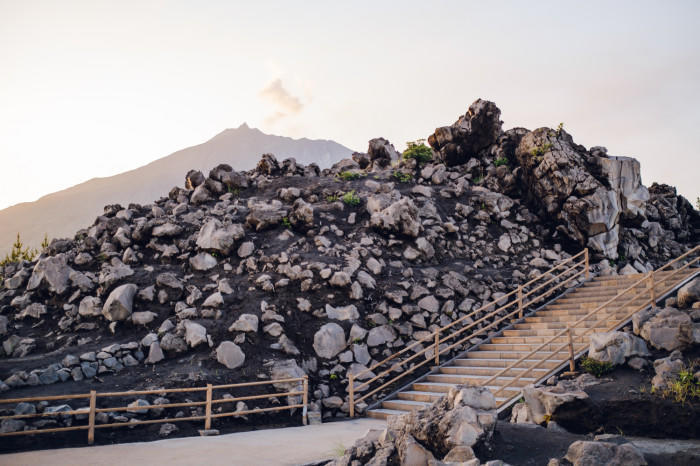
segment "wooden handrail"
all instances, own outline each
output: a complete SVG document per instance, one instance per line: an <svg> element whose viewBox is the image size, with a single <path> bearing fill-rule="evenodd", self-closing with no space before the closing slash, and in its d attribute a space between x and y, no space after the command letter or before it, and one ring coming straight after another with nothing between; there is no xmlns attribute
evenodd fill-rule
<svg viewBox="0 0 700 466"><path fill-rule="evenodd" d="M308 376L301 377L219 385L207 385L203 387L177 388L100 393L93 390L86 394L75 394L35 397L0 399L0 404L8 404L54 400L89 399L89 407L50 413L37 413L0 416L0 420L39 418L53 416L88 415L88 423L85 425L66 427L30 430L4 433L0 433L0 437L5 436L31 435L41 433L53 433L80 430L88 430L88 444L94 443L94 429L112 428L136 425L186 421L205 421L205 429L210 429L213 419L226 417L302 408L302 422L307 424L308 390ZM184 407L198 407L205 406L205 415L173 418L164 418L95 425L95 413L116 412L132 410L144 411ZM119 406L108 408L97 408L97 398L130 397L141 395L160 395L166 393L196 393L205 392L205 401L197 401L141 406ZM212 405L241 401L276 398L285 396L302 396L302 403L284 406L218 413L212 413ZM301 382L302 390L243 396L232 398L213 399L213 390L286 383Z"/></svg>
<svg viewBox="0 0 700 466"><path fill-rule="evenodd" d="M438 366L440 355L448 352L467 341L495 327L505 320L512 319L517 313L521 318L526 299L582 265L584 269L531 299L527 302L527 306L537 303L556 290L572 280L584 274L588 278L589 253L587 248L564 260L508 293L483 305L452 322L438 329L358 373L348 375L348 388L351 418L355 413L355 405L431 361ZM392 372L397 366L401 367L425 354L426 359L399 374L358 398L355 398L355 393L367 388L371 384ZM406 359L400 360L356 386L355 380L373 371L413 349L421 348ZM492 320L489 324L467 335L458 341L443 348L439 345L453 339L480 324ZM492 307L495 309L441 338L441 334ZM516 309L495 320L499 313L516 304ZM545 279L534 288L523 294L523 289ZM552 273L572 262L574 264L553 276ZM427 358L427 352L432 349L433 355L432 359ZM431 342L428 347L421 346L427 342ZM582 256L582 261L573 262ZM509 300L515 295L515 300Z"/></svg>
<svg viewBox="0 0 700 466"><path fill-rule="evenodd" d="M655 304L655 290L654 271L641 278L595 309L569 326L577 326L612 303L647 281L651 280L651 288L644 287L619 307L623 312L628 303L636 300L646 292L650 292L650 298L643 301L642 305L629 312L609 328L613 329L640 310L651 304ZM486 386L504 374L524 361L529 360L542 349L564 335L569 330L568 328L559 332L532 351L503 369L485 381L481 385ZM671 265L700 250L699 245L656 270L656 274ZM494 397L518 381L526 371L520 374L494 392ZM584 332L576 337L584 336L593 331L598 323L610 320L605 317L595 321L592 325L588 326ZM674 270L670 277L675 275L699 260L699 256L678 269ZM545 362L549 361L545 353L538 363L528 366L529 370L535 369ZM568 343L565 343L551 353L555 354L565 348ZM676 282L665 289L664 294L676 286ZM669 281L669 277L661 277L660 284Z"/></svg>

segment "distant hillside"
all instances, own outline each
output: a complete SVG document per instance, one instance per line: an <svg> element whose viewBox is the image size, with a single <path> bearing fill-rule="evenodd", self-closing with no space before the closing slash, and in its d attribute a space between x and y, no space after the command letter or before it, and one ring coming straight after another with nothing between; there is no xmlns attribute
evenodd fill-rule
<svg viewBox="0 0 700 466"><path fill-rule="evenodd" d="M75 231L92 223L95 217L101 214L105 205L116 203L126 206L131 202L148 204L168 192L171 187L183 185L183 174L190 169L198 169L206 172L220 163L227 163L237 170L248 170L253 168L263 153L274 153L279 160L292 157L302 164L316 163L322 168L326 168L339 160L350 156L353 151L331 140L295 139L267 134L243 124L238 128L225 130L206 142L171 154L142 167L110 177L96 178L64 190L47 195L34 202L24 203L0 210L0 255L8 252L17 232L21 233L24 243L31 246L39 246L46 232L50 237L73 237Z"/></svg>

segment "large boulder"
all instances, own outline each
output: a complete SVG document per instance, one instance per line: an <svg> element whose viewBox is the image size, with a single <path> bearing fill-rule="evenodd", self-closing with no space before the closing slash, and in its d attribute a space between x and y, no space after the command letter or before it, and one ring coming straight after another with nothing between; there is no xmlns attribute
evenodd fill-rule
<svg viewBox="0 0 700 466"><path fill-rule="evenodd" d="M700 277L698 277L686 284L678 290L677 297L677 305L682 309L689 308L696 302L700 300Z"/></svg>
<svg viewBox="0 0 700 466"><path fill-rule="evenodd" d="M418 210L412 200L406 197L405 196L381 210L371 212L370 225L374 228L391 233L395 233L416 238L422 230L421 223L419 217ZM368 211L370 208L370 203L368 200Z"/></svg>
<svg viewBox="0 0 700 466"><path fill-rule="evenodd" d="M324 325L315 333L313 347L318 356L322 358L329 359L333 358L339 353L346 348L347 344L346 343L345 333L342 327L335 323L328 323Z"/></svg>
<svg viewBox="0 0 700 466"><path fill-rule="evenodd" d="M200 324L189 320L185 320L183 324L185 331L185 340L189 346L193 348L197 346L202 343L207 343L208 341L206 328Z"/></svg>
<svg viewBox="0 0 700 466"><path fill-rule="evenodd" d="M634 356L648 356L649 352L643 340L637 337L624 332L616 331L611 332L597 333L591 335L591 340L589 348L589 357L600 362L608 362L614 365L624 364L627 358Z"/></svg>
<svg viewBox="0 0 700 466"><path fill-rule="evenodd" d="M548 128L541 128L524 135L514 153L522 169L527 196L531 203L540 208L543 214L558 223L558 230L580 244L587 245L599 253L613 259L617 258L617 248L619 241L619 218L622 210L620 197L616 191L608 188L590 172L588 159L592 157L582 146L575 144L571 136L563 130L556 131Z"/></svg>
<svg viewBox="0 0 700 466"><path fill-rule="evenodd" d="M655 348L670 351L678 349L683 349L694 343L694 325L690 316L686 313L673 308L665 308L665 309L646 311L641 311L633 316L633 322L636 332L645 340Z"/></svg>
<svg viewBox="0 0 700 466"><path fill-rule="evenodd" d="M217 361L225 366L229 369L235 369L243 365L245 361L245 354L239 346L230 341L223 341L217 348L216 353Z"/></svg>
<svg viewBox="0 0 700 466"><path fill-rule="evenodd" d="M578 440L570 445L565 458L574 466L593 466L597 465L616 466L642 466L648 464L640 451L630 443L618 444L606 442L594 441L586 441Z"/></svg>
<svg viewBox="0 0 700 466"><path fill-rule="evenodd" d="M395 464L410 465L447 464L473 464L466 462L474 460L474 449L488 445L492 438L497 420L496 401L492 393L484 387L459 386L451 388L446 395L428 407L398 416L389 417L385 431L369 434L356 442L354 446L346 450L345 455L333 464L338 465L363 464Z"/></svg>
<svg viewBox="0 0 700 466"><path fill-rule="evenodd" d="M229 254L236 240L243 238L245 234L242 224L235 224L223 225L218 219L211 219L203 225L198 234L196 244L200 249L209 250L215 250L227 255Z"/></svg>
<svg viewBox="0 0 700 466"><path fill-rule="evenodd" d="M646 204L650 197L649 190L641 183L640 165L637 159L629 157L610 156L606 157L595 157L590 158L597 163L610 188L615 192L618 197L623 216L628 218L645 217L646 208Z"/></svg>
<svg viewBox="0 0 700 466"><path fill-rule="evenodd" d="M483 150L495 143L502 132L502 121L500 121L500 111L493 102L478 99L471 104L466 114L462 116L451 126L437 128L433 134L429 136L428 143L439 155L446 165L451 166L467 163L470 158L475 157Z"/></svg>
<svg viewBox="0 0 700 466"><path fill-rule="evenodd" d="M578 380L576 381L560 381L554 386L543 386L537 387L530 385L523 388L522 393L528 410L528 414L527 418L536 424L540 424L550 419L555 413L559 406L578 400L584 400L588 399L588 395L583 389L586 383Z"/></svg>
<svg viewBox="0 0 700 466"><path fill-rule="evenodd" d="M370 161L372 164L372 168L384 168L390 165L393 161L398 160L401 156L400 154L389 141L383 138L376 138L369 141L368 154Z"/></svg>
<svg viewBox="0 0 700 466"><path fill-rule="evenodd" d="M275 199L268 203L264 202L250 202L249 207L250 211L246 218L246 225L251 228L260 231L277 226L286 217L288 212L285 206L280 201Z"/></svg>
<svg viewBox="0 0 700 466"><path fill-rule="evenodd" d="M124 284L114 289L110 294L104 304L102 311L102 315L109 321L121 321L125 320L131 316L133 308L133 300L138 288L135 284Z"/></svg>
<svg viewBox="0 0 700 466"><path fill-rule="evenodd" d="M655 372L655 374L652 380L652 388L655 390L661 391L669 388L672 383L677 380L678 375L684 367L684 363L682 353L679 351L673 351L668 357L655 360L653 364Z"/></svg>
<svg viewBox="0 0 700 466"><path fill-rule="evenodd" d="M49 292L60 295L66 292L70 287L70 276L73 271L73 269L67 265L67 257L63 254L57 254L59 255L40 258L35 265L26 287L27 291L33 291L42 288L46 288Z"/></svg>
<svg viewBox="0 0 700 466"><path fill-rule="evenodd" d="M301 378L306 375L305 371L299 366L295 360L290 359L288 360L275 360L270 371L270 378L273 380L280 380ZM279 382L273 384L274 388L283 392L297 392L303 390L303 382L301 380L297 381ZM286 397L289 405L301 403L302 395L294 395Z"/></svg>

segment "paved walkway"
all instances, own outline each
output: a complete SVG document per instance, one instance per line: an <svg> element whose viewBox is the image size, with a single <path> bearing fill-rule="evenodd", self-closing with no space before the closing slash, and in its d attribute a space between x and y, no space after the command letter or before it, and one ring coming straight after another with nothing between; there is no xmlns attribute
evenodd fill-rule
<svg viewBox="0 0 700 466"><path fill-rule="evenodd" d="M385 429L386 421L367 418L310 426L263 430L229 434L211 437L189 437L148 442L36 451L4 455L0 455L0 462L3 466L26 465L78 466L82 465L101 466L124 465L135 466L143 464L160 465L243 465L247 466L262 465L297 465L339 456L339 450L350 446L370 429Z"/></svg>

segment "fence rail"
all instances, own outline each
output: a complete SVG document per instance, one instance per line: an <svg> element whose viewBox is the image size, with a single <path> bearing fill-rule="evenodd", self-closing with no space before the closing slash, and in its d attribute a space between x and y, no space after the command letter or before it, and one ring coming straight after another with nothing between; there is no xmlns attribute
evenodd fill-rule
<svg viewBox="0 0 700 466"><path fill-rule="evenodd" d="M356 405L422 367L432 363L437 367L440 363L440 356L457 348L471 340L497 328L504 321L523 318L526 308L539 303L567 284L583 275L585 280L589 278L589 253L588 248L561 262L505 295L487 303L424 337L362 371L348 376L349 408L351 417L354 417ZM356 398L355 393L369 389L371 384L378 381L392 372L409 363L414 363L406 370L401 370L397 375L361 396ZM356 385L356 381L395 360L391 366ZM488 324L467 334L457 341L447 343L484 322ZM396 359L413 350L413 354L401 360ZM515 308L502 315L508 308ZM462 323L461 328L453 329ZM480 317L483 312L487 314Z"/></svg>
<svg viewBox="0 0 700 466"><path fill-rule="evenodd" d="M89 399L89 407L66 411L19 414L7 416L0 416L0 421L80 415L87 415L87 424L76 426L23 430L12 432L0 433L0 437L88 430L88 444L94 444L95 429L101 429L161 423L189 421L204 421L204 429L209 430L214 419L288 410L302 408L302 423L307 424L308 394L308 375L304 377L221 385L209 384L203 387L163 389L100 393L94 390L86 394L74 394L4 399L0 399L0 405L62 400ZM130 411L134 413L142 413L151 410L186 407L205 407L205 414L185 417L164 418L96 424L96 414L101 413ZM145 395L163 395L169 393L200 393L205 392L205 401L194 401L142 406L118 406L97 408L98 399L108 399L118 397L129 397ZM216 413L212 413L212 407L218 404L285 397L301 397L301 403L282 406ZM290 391L215 399L213 394L215 390L240 388L284 383L301 384L301 390L297 389Z"/></svg>

